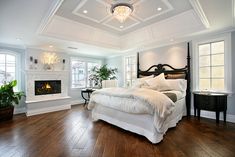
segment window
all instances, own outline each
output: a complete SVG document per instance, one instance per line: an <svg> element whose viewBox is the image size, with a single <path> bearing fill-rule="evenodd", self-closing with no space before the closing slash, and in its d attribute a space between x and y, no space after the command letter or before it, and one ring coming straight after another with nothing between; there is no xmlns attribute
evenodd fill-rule
<svg viewBox="0 0 235 157"><path fill-rule="evenodd" d="M224 45L224 41L215 41L217 42L213 42L202 44L200 44L198 50L199 48L199 89L202 90L224 90L225 86L224 73L224 54L225 50Z"/></svg>
<svg viewBox="0 0 235 157"><path fill-rule="evenodd" d="M78 88L93 87L93 81L92 83L89 79L89 77L91 73L91 69L96 66L100 66L100 62L99 61L95 62L90 61L86 61L75 59L71 59L71 82L72 80L71 87L74 88Z"/></svg>
<svg viewBox="0 0 235 157"><path fill-rule="evenodd" d="M135 81L137 77L136 59L136 55L131 55L133 56L127 56L123 59L125 59L125 84L127 87L132 86Z"/></svg>
<svg viewBox="0 0 235 157"><path fill-rule="evenodd" d="M0 85L2 85L6 83L16 79L16 57L13 55L5 53L0 53Z"/></svg>
<svg viewBox="0 0 235 157"><path fill-rule="evenodd" d="M203 91L206 90L218 92L223 92L230 93L232 89L231 62L232 64L231 53L231 33L225 33L227 34L216 35L212 40L212 38L207 40L198 42L194 42L194 50L195 52L193 58L193 69L195 81L194 79L193 83L194 89Z"/></svg>

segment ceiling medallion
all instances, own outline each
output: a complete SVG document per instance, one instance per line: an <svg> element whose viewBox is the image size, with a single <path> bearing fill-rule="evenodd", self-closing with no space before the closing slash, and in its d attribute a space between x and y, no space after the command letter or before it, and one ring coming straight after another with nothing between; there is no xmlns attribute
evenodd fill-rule
<svg viewBox="0 0 235 157"><path fill-rule="evenodd" d="M133 11L133 6L131 4L123 3L120 3L112 5L111 9L111 13L112 13L114 17L120 21L120 23L123 23L130 15Z"/></svg>

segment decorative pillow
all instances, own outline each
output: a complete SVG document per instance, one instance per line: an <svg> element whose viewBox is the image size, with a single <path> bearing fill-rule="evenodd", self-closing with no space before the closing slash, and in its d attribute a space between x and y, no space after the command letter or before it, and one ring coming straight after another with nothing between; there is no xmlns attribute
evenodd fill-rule
<svg viewBox="0 0 235 157"><path fill-rule="evenodd" d="M141 86L147 85L145 81L146 80L147 80L154 77L154 75L152 75L145 77L136 79L136 80L132 87L137 88L141 88Z"/></svg>
<svg viewBox="0 0 235 157"><path fill-rule="evenodd" d="M170 79L185 79L186 78L186 74L167 74L165 77L165 78Z"/></svg>
<svg viewBox="0 0 235 157"><path fill-rule="evenodd" d="M183 79L170 79L166 80L166 81L171 88L171 90L175 90L178 91L185 92L187 87L187 80Z"/></svg>
<svg viewBox="0 0 235 157"><path fill-rule="evenodd" d="M153 78L151 78L147 80L144 81L150 86L150 88L155 90L162 91L171 90L171 89L165 78L164 73L161 73L161 74Z"/></svg>

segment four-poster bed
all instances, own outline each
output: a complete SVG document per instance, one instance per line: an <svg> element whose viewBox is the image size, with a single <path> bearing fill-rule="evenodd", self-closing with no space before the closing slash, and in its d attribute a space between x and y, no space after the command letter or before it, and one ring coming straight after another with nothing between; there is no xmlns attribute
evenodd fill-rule
<svg viewBox="0 0 235 157"><path fill-rule="evenodd" d="M189 43L188 46L188 51L187 64L184 68L178 69L171 66L167 64L162 64L154 65L145 71L140 70L139 59L139 53L137 56L137 78L140 78L142 76L157 76L150 79L154 80L163 75L164 78L164 75L168 81L173 79L177 82L185 83L185 87L183 91L169 91L172 93L168 93L168 91L157 91L151 88L133 88L129 89L121 88L115 88L103 89L95 91L92 95L88 107L88 109L92 110L92 117L94 121L98 120L102 120L119 127L124 129L144 136L153 143L158 143L162 140L164 135L169 128L175 127L177 123L181 120L184 115L190 115L190 69L189 71L190 64L190 60ZM175 100L168 96L168 94L173 94L177 95Z"/></svg>

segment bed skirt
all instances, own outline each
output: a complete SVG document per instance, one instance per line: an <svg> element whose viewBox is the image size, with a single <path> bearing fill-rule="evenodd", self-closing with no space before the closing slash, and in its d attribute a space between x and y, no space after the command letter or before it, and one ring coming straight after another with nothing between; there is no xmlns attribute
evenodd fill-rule
<svg viewBox="0 0 235 157"><path fill-rule="evenodd" d="M158 142L162 141L164 135L169 128L174 127L175 127L178 122L182 119L182 117L186 115L186 111L185 98L179 100L174 104L176 104L175 108L171 115L168 117L164 123L163 129L164 131L160 133L155 128L153 124L153 116L148 114L133 114L121 111L107 107L100 105L96 105L94 109L93 107L92 113L92 117L93 121L102 120L109 123L131 132L144 136L150 141L155 144L156 143L160 143Z"/></svg>

